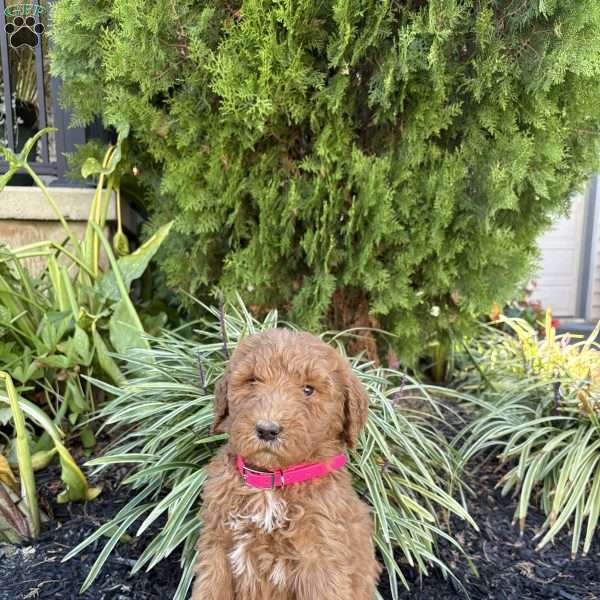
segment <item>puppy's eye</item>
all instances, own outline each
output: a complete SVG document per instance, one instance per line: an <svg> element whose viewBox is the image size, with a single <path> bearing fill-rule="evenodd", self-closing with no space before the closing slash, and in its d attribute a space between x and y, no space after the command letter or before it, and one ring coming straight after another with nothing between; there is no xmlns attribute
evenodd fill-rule
<svg viewBox="0 0 600 600"><path fill-rule="evenodd" d="M251 384L255 384L258 383L258 379L257 378L253 376L254 377L250 377L247 381L247 383Z"/></svg>
<svg viewBox="0 0 600 600"><path fill-rule="evenodd" d="M303 388L303 392L305 396L309 396L313 395L314 391L315 391L313 387L309 385L305 385Z"/></svg>

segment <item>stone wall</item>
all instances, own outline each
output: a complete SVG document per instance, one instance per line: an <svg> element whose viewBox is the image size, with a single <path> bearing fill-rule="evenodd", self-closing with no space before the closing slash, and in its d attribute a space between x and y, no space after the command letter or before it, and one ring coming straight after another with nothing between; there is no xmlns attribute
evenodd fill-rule
<svg viewBox="0 0 600 600"><path fill-rule="evenodd" d="M37 242L49 240L63 242L66 236L50 205L38 187L7 186L0 193L0 244L5 244L13 249ZM81 239L84 234L95 189L88 188L64 187L48 188L52 196L76 235ZM124 226L130 231L136 232L136 215L124 204L123 218ZM45 263L44 258L29 258L25 263L32 274L38 274ZM116 223L114 195L108 213L106 233L109 237Z"/></svg>

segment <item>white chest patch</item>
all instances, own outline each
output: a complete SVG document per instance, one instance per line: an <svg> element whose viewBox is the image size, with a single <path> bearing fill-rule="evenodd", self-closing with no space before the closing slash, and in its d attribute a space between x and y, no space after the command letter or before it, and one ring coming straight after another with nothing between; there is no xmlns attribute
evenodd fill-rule
<svg viewBox="0 0 600 600"><path fill-rule="evenodd" d="M230 513L228 527L234 531L250 530L252 524L265 533L271 533L280 528L288 521L287 514L287 503L269 490L258 494L250 498L244 510L237 513Z"/></svg>
<svg viewBox="0 0 600 600"><path fill-rule="evenodd" d="M287 520L287 504L283 499L279 498L271 491L267 491L264 495L265 496L264 509L254 515L253 522L264 531L269 533L277 529L282 527Z"/></svg>

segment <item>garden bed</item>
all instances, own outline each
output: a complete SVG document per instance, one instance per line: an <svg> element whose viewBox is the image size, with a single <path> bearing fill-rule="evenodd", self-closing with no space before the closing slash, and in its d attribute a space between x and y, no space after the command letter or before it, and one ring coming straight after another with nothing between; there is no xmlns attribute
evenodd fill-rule
<svg viewBox="0 0 600 600"><path fill-rule="evenodd" d="M57 600L168 600L176 590L179 574L178 556L172 556L148 573L129 574L133 563L153 536L153 531L147 532L145 536L116 546L105 567L90 589L80 596L78 590L105 543L105 538L88 548L78 557L66 563L59 562L65 554L100 525L108 521L128 499L127 489L117 489L117 482L124 472L113 470L103 481L104 491L97 501L81 504L58 505L54 501L57 472L39 475L42 502L53 517L35 543L22 547L0 544L0 600L26 600L38 598ZM466 561L455 548L445 546L440 549L442 558L451 566L473 600L482 599L526 600L530 599L575 600L591 600L600 597L600 543L596 541L588 556L570 560L570 540L565 536L542 552L535 552L534 532L544 520L540 512L532 508L524 536L520 540L517 528L510 525L516 501L493 489L499 475L491 465L484 465L478 474L467 481L476 493L470 506L471 514L480 526L480 534L453 521L454 532L480 576L475 576ZM455 581L447 580L436 570L420 584L417 575L406 570L407 577L412 580L412 592L400 591L402 599L438 600L464 597ZM385 598L392 598L384 589L387 579L384 573L381 590Z"/></svg>
<svg viewBox="0 0 600 600"><path fill-rule="evenodd" d="M108 538L102 538L71 561L61 563L62 558L83 539L109 520L129 499L127 488L117 489L117 484L124 474L124 470L113 470L110 474L105 473L101 483L103 491L97 500L85 503L57 504L55 500L60 474L56 468L37 475L41 507L51 516L51 520L45 525L39 538L33 543L19 547L0 543L0 600L28 600L32 599L63 600L167 600L177 586L179 577L178 557L174 556L160 563L149 573L130 575L131 568L144 547L152 538L154 530L150 530L141 539L133 538L126 543L118 544L109 557L105 566L92 586L83 595L78 593L80 587Z"/></svg>
<svg viewBox="0 0 600 600"><path fill-rule="evenodd" d="M469 512L480 528L479 533L453 518L452 523L453 532L480 577L475 575L465 559L456 548L444 545L438 554L452 569L457 578L461 581L472 600L538 600L595 600L600 598L600 563L597 558L600 552L600 541L596 539L587 557L579 556L571 561L571 544L570 533L566 528L553 544L549 544L541 551L536 551L535 533L544 522L544 514L536 507L530 507L523 537L519 536L518 525L511 525L517 501L510 496L503 497L495 486L502 474L495 463L481 465L478 474L465 478L474 493L469 505ZM401 598L417 600L443 600L466 597L456 582L444 579L440 571L435 571L420 584L416 572L413 578L411 593L403 592Z"/></svg>

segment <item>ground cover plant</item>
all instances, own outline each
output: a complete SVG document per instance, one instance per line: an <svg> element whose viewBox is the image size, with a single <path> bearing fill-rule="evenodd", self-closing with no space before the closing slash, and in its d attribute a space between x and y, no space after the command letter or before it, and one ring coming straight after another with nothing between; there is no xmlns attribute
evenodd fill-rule
<svg viewBox="0 0 600 600"><path fill-rule="evenodd" d="M138 349L125 359L131 373L120 388L95 381L114 397L99 414L102 421L118 437L107 454L90 462L100 469L116 465L131 465L131 472L123 482L131 491L131 499L115 516L69 554L70 559L104 535L111 536L84 583L84 589L90 585L122 536L129 531L138 536L150 527L166 519L137 561L132 571L150 569L179 548L181 552L182 581L175 595L178 600L186 597L190 585L195 557L194 547L201 525L197 513L205 477L204 468L225 436L209 434L213 416L213 385L222 373L228 357L241 337L277 325L277 314L273 312L260 322L250 315L242 303L225 312L207 307L210 317L197 332L198 341L185 339L175 333L167 333L151 341L151 349ZM402 565L413 566L425 575L432 568L439 568L448 574L449 569L436 555L437 540L442 539L459 546L445 530L444 515L453 514L474 525L461 503L452 496L460 490L460 482L455 477L455 455L437 428L443 417L438 399L439 389L422 385L405 373L383 368L359 358L350 358L354 371L370 393L370 416L356 451L351 452L350 466L358 493L373 506L376 545L387 570L392 597L397 599L399 582L406 584ZM328 336L333 344L342 339L338 336Z"/></svg>
<svg viewBox="0 0 600 600"><path fill-rule="evenodd" d="M568 204L568 196L594 171L600 151L600 6L596 0L517 2L510 0L440 0L400 2L253 0L243 2L135 0L59 0L52 5L53 72L64 81L63 96L79 123L88 123L98 112L107 124L129 122L141 178L156 190L148 205L156 224L174 219L176 233L160 260L171 286L198 296L216 285L230 295L240 289L250 304L281 309L298 325L318 332L325 321L328 327L379 326L396 334L396 351L406 360L427 351L427 340L448 340L496 302L507 300L535 257L537 237Z"/></svg>
<svg viewBox="0 0 600 600"><path fill-rule="evenodd" d="M542 333L525 320L502 318L501 322L509 331L489 327L476 344L472 344L468 352L473 364L469 370L469 388L478 390L468 398L477 406L477 415L460 437L467 442L462 451L465 460L470 460L476 453L496 452L508 468L498 483L504 494L512 493L520 498L513 516L523 534L530 505L535 503L547 517L536 533L540 550L560 535L571 534L571 553L574 558L580 550L586 555L596 534L600 508L600 349L596 341L600 324L587 340L574 341L568 334L556 335L548 309Z"/></svg>
<svg viewBox="0 0 600 600"><path fill-rule="evenodd" d="M114 239L115 252L104 234L108 209L115 191L116 202L120 203L119 176L122 143L128 132L122 129L116 145L109 147L101 163L90 159L83 167L84 176L97 175L97 183L84 238L79 240L63 216L52 194L27 161L29 153L40 137L49 133L44 129L27 142L19 154L0 147L10 169L0 177L0 190L9 183L15 172L23 168L32 178L53 210L64 231L64 242L47 240L19 248L0 247L0 477L0 535L34 537L39 532L39 517L36 503L33 470L42 468L55 458L60 460L65 488L58 498L62 501L91 499L99 490L89 488L85 478L64 443L65 432L76 433L84 447L91 448L95 443L93 429L88 425L89 416L102 399L102 392L82 376L86 375L117 383L124 379L120 367L110 354L114 350L126 351L132 347L147 345L141 313L130 298L131 282L141 275L168 233L170 225L164 226L135 252L127 253L120 227ZM33 257L43 260L40 276L30 274L24 261ZM11 465L17 468L25 492L21 501ZM118 249L124 255L117 258Z"/></svg>

